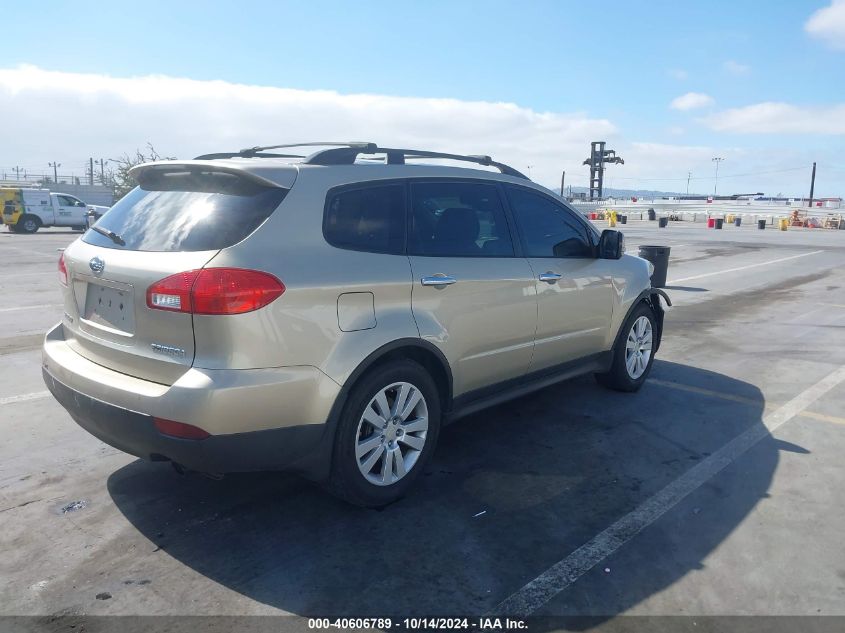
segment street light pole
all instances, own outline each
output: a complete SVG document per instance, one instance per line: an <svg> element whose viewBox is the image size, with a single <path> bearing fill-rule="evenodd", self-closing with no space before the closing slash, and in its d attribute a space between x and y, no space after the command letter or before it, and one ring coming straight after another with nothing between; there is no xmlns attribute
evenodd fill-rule
<svg viewBox="0 0 845 633"><path fill-rule="evenodd" d="M688 197L689 193L689 184L691 176L691 171L688 171L687 185L686 190L686 194Z"/></svg>
<svg viewBox="0 0 845 633"><path fill-rule="evenodd" d="M714 198L717 194L718 174L719 166L720 162L725 159L721 157L715 157L711 159L716 165L715 177L714 182Z"/></svg>
<svg viewBox="0 0 845 633"><path fill-rule="evenodd" d="M57 175L57 168L62 165L61 164L54 161L55 162L48 162L48 166L52 167L54 171L54 184L58 184Z"/></svg>

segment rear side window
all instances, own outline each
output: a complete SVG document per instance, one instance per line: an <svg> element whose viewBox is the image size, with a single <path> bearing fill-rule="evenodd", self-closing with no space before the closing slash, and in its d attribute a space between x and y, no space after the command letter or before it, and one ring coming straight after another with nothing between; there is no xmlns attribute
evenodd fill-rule
<svg viewBox="0 0 845 633"><path fill-rule="evenodd" d="M199 169L143 172L139 179L140 185L124 197L99 219L96 226L116 234L125 244L120 244L106 236L89 229L82 239L88 243L103 247L139 251L174 252L217 250L228 247L244 239L268 218L279 205L287 193L288 189L269 187L233 173Z"/></svg>
<svg viewBox="0 0 845 633"><path fill-rule="evenodd" d="M405 216L405 189L402 184L359 187L343 190L329 194L324 215L324 236L331 245L344 249L393 254L402 254L404 250Z"/></svg>
<svg viewBox="0 0 845 633"><path fill-rule="evenodd" d="M449 257L513 257L514 251L498 190L495 185L465 182L426 182L412 184L412 218L409 242L409 254L415 255Z"/></svg>

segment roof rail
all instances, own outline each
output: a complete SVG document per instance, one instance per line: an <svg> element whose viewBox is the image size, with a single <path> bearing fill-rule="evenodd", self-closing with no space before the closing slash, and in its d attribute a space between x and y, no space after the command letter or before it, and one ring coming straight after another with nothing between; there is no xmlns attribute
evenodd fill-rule
<svg viewBox="0 0 845 633"><path fill-rule="evenodd" d="M304 158L303 155L256 152L247 155L241 152L220 152L201 155L194 158L194 160L207 160L224 159L240 157L273 158Z"/></svg>
<svg viewBox="0 0 845 633"><path fill-rule="evenodd" d="M321 165L340 165L353 164L360 154L386 154L387 164L405 164L407 160L431 158L470 162L485 166L495 167L503 174L528 179L525 175L510 166L493 160L489 155L461 155L423 150L388 148L382 148L371 142L309 142L305 143L259 146L243 149L238 152L200 155L196 160L207 160L221 158L246 157L270 157L301 158L303 156L263 153L267 150L300 147L329 147L329 149L318 151L307 157L302 164Z"/></svg>
<svg viewBox="0 0 845 633"><path fill-rule="evenodd" d="M386 155L388 164L405 164L406 160L430 158L444 159L476 163L480 165L494 167L504 174L521 178L528 179L524 174L507 165L493 160L490 156L478 155L463 155L423 150L390 148L379 147L374 144L349 144L349 145L328 149L314 153L305 160L303 164L330 165L352 164L359 154L371 154L382 153Z"/></svg>
<svg viewBox="0 0 845 633"><path fill-rule="evenodd" d="M308 142L306 143L283 144L268 146L258 146L242 149L237 152L224 152L207 154L196 157L194 160L208 160L241 157L250 158L254 157L261 158L306 158L302 155L269 153L265 153L266 150L301 147L318 146L335 146L368 148L375 147L375 143L359 142Z"/></svg>

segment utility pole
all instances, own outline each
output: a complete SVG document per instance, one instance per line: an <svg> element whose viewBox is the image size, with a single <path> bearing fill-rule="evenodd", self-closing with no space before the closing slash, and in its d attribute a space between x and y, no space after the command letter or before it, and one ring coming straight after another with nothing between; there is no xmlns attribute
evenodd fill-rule
<svg viewBox="0 0 845 633"><path fill-rule="evenodd" d="M531 180L531 170L533 166L534 165L527 165L528 173L529 180Z"/></svg>
<svg viewBox="0 0 845 633"><path fill-rule="evenodd" d="M48 166L52 167L54 172L54 184L58 184L57 173L57 168L61 166L61 164L54 161L52 162L48 162Z"/></svg>
<svg viewBox="0 0 845 633"><path fill-rule="evenodd" d="M23 169L17 166L16 166L11 169L16 173L16 180L20 180L20 172L24 170Z"/></svg>
<svg viewBox="0 0 845 633"><path fill-rule="evenodd" d="M93 159L91 156L89 159L89 168L88 172L89 178L89 185L93 186L94 184L94 164Z"/></svg>
<svg viewBox="0 0 845 633"><path fill-rule="evenodd" d="M816 162L813 162L813 166L812 170L811 181L810 194L809 207L813 207L814 187L816 175Z"/></svg>
<svg viewBox="0 0 845 633"><path fill-rule="evenodd" d="M562 173L561 180L561 195L563 198L564 194L564 190L565 184L564 186L565 180L565 169Z"/></svg>
<svg viewBox="0 0 845 633"><path fill-rule="evenodd" d="M101 184L105 185L104 171L105 159L100 158L99 161L94 161L99 165L100 169Z"/></svg>
<svg viewBox="0 0 845 633"><path fill-rule="evenodd" d="M688 171L688 174L686 191L687 197L689 194L689 184L691 176L691 171Z"/></svg>
<svg viewBox="0 0 845 633"><path fill-rule="evenodd" d="M718 173L719 167L720 162L725 159L721 157L715 157L711 160L716 163L716 167L714 185L714 198L717 193Z"/></svg>

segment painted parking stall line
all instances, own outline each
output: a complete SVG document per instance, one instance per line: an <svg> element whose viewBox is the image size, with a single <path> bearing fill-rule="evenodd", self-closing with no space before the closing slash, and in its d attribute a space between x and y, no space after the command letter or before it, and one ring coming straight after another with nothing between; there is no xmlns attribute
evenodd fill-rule
<svg viewBox="0 0 845 633"><path fill-rule="evenodd" d="M819 250L808 253L805 253L763 262L717 271L671 280L666 283L670 286L678 283L690 281L716 275L721 275L779 263L809 256L824 253L824 250Z"/></svg>
<svg viewBox="0 0 845 633"><path fill-rule="evenodd" d="M784 424L795 417L845 380L845 365L840 367L770 414L764 416L762 424L749 429L738 436L675 480L599 534L532 580L495 607L491 614L519 617L529 616L577 580L601 561L614 553L634 537L710 479L732 463L749 449Z"/></svg>
<svg viewBox="0 0 845 633"><path fill-rule="evenodd" d="M62 307L62 304L41 304L37 305L25 306L20 306L4 308L0 308L0 313L12 312L29 310L42 309L57 308Z"/></svg>
<svg viewBox="0 0 845 633"><path fill-rule="evenodd" d="M13 396L11 396L0 398L0 406L10 404L40 399L48 397L51 395L49 391L45 390L43 391L35 392Z"/></svg>

